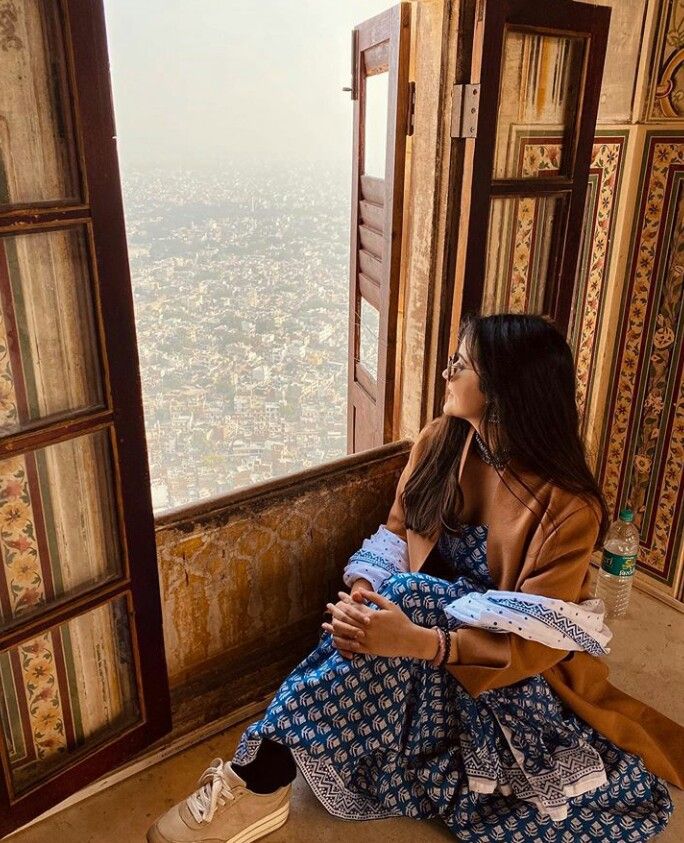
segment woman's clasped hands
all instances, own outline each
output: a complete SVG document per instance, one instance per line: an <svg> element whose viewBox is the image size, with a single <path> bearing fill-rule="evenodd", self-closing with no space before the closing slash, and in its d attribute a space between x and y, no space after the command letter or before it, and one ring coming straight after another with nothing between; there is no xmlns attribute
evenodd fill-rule
<svg viewBox="0 0 684 843"><path fill-rule="evenodd" d="M323 623L322 628L332 634L334 643L343 657L350 658L355 654L360 653L390 657L410 655L415 646L415 625L399 606L383 596L371 590L362 588L351 594L339 591L340 600L336 604L328 603L327 610L332 614L332 623ZM379 606L377 610L363 604L365 599Z"/></svg>

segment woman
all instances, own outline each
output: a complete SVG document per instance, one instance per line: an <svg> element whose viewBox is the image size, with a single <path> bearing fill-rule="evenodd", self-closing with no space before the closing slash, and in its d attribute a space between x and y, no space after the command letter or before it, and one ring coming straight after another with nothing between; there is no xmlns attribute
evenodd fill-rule
<svg viewBox="0 0 684 843"><path fill-rule="evenodd" d="M603 622L603 604L591 598L588 560L602 542L610 519L601 492L588 467L578 429L573 358L564 337L544 315L498 314L464 319L458 348L443 373L447 383L443 415L423 427L402 473L387 521L349 560L342 576L352 593L340 592L318 645L285 679L262 718L245 729L231 762L216 759L201 777L199 790L161 817L148 833L150 843L256 840L282 825L288 817L291 785L298 767L328 812L346 820L391 817L440 818L459 841L524 840L563 841L584 834L591 840L646 840L665 828L673 809L664 776L682 786L682 754L668 755L672 739L684 736L678 725L608 685L599 659L611 634ZM585 675L595 679L584 695L577 691ZM618 745L591 722L619 738Z"/></svg>

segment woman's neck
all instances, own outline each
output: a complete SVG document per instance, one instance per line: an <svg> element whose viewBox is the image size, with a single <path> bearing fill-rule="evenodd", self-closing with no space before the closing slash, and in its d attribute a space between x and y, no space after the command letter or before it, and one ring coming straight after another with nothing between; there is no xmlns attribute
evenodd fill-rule
<svg viewBox="0 0 684 843"><path fill-rule="evenodd" d="M499 474L496 469L482 460L476 450L472 445L468 450L461 474L460 485L464 500L463 509L459 516L459 520L465 523L474 524L491 523L490 519L491 507L495 489L500 480Z"/></svg>

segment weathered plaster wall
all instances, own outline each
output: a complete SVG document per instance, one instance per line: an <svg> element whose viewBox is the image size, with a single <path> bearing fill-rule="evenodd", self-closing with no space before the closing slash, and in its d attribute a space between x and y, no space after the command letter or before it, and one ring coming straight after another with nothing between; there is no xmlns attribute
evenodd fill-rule
<svg viewBox="0 0 684 843"><path fill-rule="evenodd" d="M631 119L637 74L642 51L642 42L648 0L597 0L596 5L611 7L611 19L606 58L602 82L598 118L599 125L610 123L626 123Z"/></svg>
<svg viewBox="0 0 684 843"><path fill-rule="evenodd" d="M209 513L163 518L157 528L158 557L164 620L165 649L170 680L175 684L214 664L217 659L236 658L251 650L258 652L293 633L308 618L322 622L324 606L344 585L340 576L348 558L385 519L393 499L397 480L408 455L408 443L390 445L370 464L357 455L351 465L345 459L299 474L297 481L283 480L250 489L248 495L234 495L233 502ZM265 485L274 488L264 496L254 497Z"/></svg>

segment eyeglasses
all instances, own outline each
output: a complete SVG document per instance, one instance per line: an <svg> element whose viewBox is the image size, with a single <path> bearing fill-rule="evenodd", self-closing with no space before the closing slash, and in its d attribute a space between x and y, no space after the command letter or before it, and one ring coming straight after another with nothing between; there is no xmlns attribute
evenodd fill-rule
<svg viewBox="0 0 684 843"><path fill-rule="evenodd" d="M455 352L449 356L446 367L444 371L447 380L450 381L458 371L462 371L463 369L467 368L463 362L458 359L458 352Z"/></svg>

